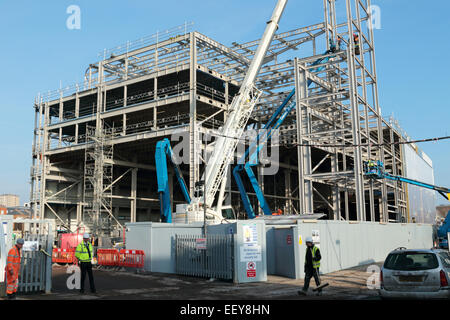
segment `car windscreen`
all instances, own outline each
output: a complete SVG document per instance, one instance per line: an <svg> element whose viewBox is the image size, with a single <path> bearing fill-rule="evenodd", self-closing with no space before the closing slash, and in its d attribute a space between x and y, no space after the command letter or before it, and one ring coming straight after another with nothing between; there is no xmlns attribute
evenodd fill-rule
<svg viewBox="0 0 450 320"><path fill-rule="evenodd" d="M387 258L384 264L384 268L394 270L414 271L434 269L439 267L439 263L435 254L434 253L412 252L403 252L401 253L391 253Z"/></svg>

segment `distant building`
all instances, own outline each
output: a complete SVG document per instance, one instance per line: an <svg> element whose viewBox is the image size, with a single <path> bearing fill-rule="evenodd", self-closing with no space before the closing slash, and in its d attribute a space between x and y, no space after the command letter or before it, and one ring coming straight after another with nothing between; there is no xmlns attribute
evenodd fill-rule
<svg viewBox="0 0 450 320"><path fill-rule="evenodd" d="M12 215L14 219L20 218L27 219L32 218L32 212L30 208L17 206L18 207L8 207L7 209L7 213L8 215Z"/></svg>
<svg viewBox="0 0 450 320"><path fill-rule="evenodd" d="M0 206L9 207L16 207L20 206L19 200L19 196L18 195L10 194L4 194L0 195Z"/></svg>

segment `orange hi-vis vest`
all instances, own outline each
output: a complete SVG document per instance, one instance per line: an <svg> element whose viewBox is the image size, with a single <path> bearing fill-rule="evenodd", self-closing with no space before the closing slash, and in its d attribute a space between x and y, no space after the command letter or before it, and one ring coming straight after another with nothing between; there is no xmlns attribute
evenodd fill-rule
<svg viewBox="0 0 450 320"><path fill-rule="evenodd" d="M7 264L5 269L6 273L7 281L7 291L6 289L7 294L11 294L16 292L18 287L18 280L20 269L21 261L20 250L15 246L9 250L7 260ZM14 272L11 275L11 269Z"/></svg>

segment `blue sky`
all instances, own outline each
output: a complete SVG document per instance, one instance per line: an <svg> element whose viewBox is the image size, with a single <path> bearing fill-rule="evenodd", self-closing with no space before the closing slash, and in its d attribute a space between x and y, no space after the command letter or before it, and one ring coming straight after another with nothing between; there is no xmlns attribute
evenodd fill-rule
<svg viewBox="0 0 450 320"><path fill-rule="evenodd" d="M0 193L19 193L22 203L29 200L31 153L34 123L33 101L37 93L55 89L80 81L88 64L98 60L97 54L103 50L150 34L182 24L186 21L193 21L198 31L228 45L233 41L243 42L259 38L264 28L264 23L271 13L275 0L218 1L214 0L117 1L57 0L52 1L2 0L0 4L0 27L1 41L0 60L2 64L0 83L0 151ZM381 8L381 30L375 30L375 37L380 104L384 115L393 114L413 139L450 135L450 104L448 96L450 89L450 66L447 62L447 55L450 50L450 41L448 31L450 24L447 14L450 10L450 1L430 1L376 0L372 2ZM290 0L280 23L280 32L299 27L323 21L322 1ZM421 148L432 158L435 169L435 181L437 185L450 186L450 140L441 142L421 144ZM70 30L66 27L67 7L74 4L81 8L81 30ZM445 203L443 199L438 196L438 203Z"/></svg>

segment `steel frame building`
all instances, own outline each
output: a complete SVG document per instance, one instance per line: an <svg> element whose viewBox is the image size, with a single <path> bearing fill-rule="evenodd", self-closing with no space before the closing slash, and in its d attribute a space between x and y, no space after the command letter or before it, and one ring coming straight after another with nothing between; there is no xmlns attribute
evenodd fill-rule
<svg viewBox="0 0 450 320"><path fill-rule="evenodd" d="M79 227L105 233L120 229L126 221L157 221L159 217L159 198L157 192L154 154L156 142L166 137L180 139L184 147L180 155L183 160L181 167L187 178L191 195L204 167L201 152L211 147L207 135L214 136L227 115L228 109L256 49L258 40L227 46L191 29L191 23L102 52L104 59L87 67L84 82L37 97L34 104L35 123L31 177L31 205L36 218L55 218L58 226L74 231ZM344 0L338 7L335 0L323 0L324 22L276 34L255 85L263 94L249 122L250 127L261 128L275 109L295 86L297 109L290 114L280 129L278 173L263 176L263 165L258 166L258 179L272 209L282 208L285 214L326 213L329 219L388 222L405 220L408 214L406 187L400 182L372 181L364 178L362 164L367 159L381 159L389 173L402 174L404 168L401 147L392 143L404 140L400 132L382 117L379 104L373 31L370 14L371 0ZM238 191L229 173L226 201L244 218ZM319 54L318 48L330 49L330 39L335 41L339 35L346 44L337 53ZM355 53L352 33L359 33L359 54ZM173 185L174 204L184 201L181 194ZM313 66L313 62L328 56L328 62ZM253 205L257 208L256 197L249 193Z"/></svg>

